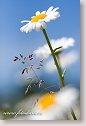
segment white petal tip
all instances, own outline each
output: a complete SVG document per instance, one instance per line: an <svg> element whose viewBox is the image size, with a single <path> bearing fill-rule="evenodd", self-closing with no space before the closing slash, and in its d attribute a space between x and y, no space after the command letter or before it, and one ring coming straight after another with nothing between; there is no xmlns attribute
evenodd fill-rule
<svg viewBox="0 0 86 126"><path fill-rule="evenodd" d="M20 22L22 23L27 22L31 22L27 20L23 20L23 21Z"/></svg>
<svg viewBox="0 0 86 126"><path fill-rule="evenodd" d="M23 23L23 21L20 22Z"/></svg>
<svg viewBox="0 0 86 126"><path fill-rule="evenodd" d="M36 16L40 14L40 11L37 11L36 14Z"/></svg>

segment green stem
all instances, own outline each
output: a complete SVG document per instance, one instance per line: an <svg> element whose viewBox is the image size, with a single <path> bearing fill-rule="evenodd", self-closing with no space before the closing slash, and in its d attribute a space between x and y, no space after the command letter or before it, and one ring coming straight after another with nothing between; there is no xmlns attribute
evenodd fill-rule
<svg viewBox="0 0 86 126"><path fill-rule="evenodd" d="M49 47L54 60L58 73L60 78L60 81L63 89L64 85L65 87L64 83L64 80L63 80L61 71L57 60L52 47L47 34L45 30L46 29L42 29L43 33L45 37Z"/></svg>
<svg viewBox="0 0 86 126"><path fill-rule="evenodd" d="M74 120L78 120L77 119L73 110L72 108L71 110L71 114Z"/></svg>
<svg viewBox="0 0 86 126"><path fill-rule="evenodd" d="M64 79L62 76L62 72L57 59L54 53L54 51L52 47L47 34L45 30L46 29L42 29L43 33L45 37L49 47L54 60L58 73L60 78L60 81L63 89L64 86L65 88ZM74 120L78 120L77 119L73 110L72 108L71 110L71 114Z"/></svg>

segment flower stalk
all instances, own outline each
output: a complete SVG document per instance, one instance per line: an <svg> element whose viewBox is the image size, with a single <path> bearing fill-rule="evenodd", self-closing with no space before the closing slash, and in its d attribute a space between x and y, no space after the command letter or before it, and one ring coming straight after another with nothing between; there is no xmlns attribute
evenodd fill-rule
<svg viewBox="0 0 86 126"><path fill-rule="evenodd" d="M63 89L65 87L64 80L64 78L62 76L62 72L59 65L58 60L55 55L54 52L54 51L49 40L47 33L46 33L45 29L42 29L44 35L46 39L48 45L50 49L52 55L57 69L60 79L60 81ZM72 108L71 110L71 114L74 120L78 120L77 119L73 110Z"/></svg>
<svg viewBox="0 0 86 126"><path fill-rule="evenodd" d="M46 29L42 29L44 35L46 39L47 43L49 47L54 60L58 73L60 78L60 81L63 89L64 85L65 87L64 81L62 77L62 74L57 60L52 47L47 34L45 30Z"/></svg>
<svg viewBox="0 0 86 126"><path fill-rule="evenodd" d="M77 120L76 116L72 108L71 110L71 114L74 120Z"/></svg>

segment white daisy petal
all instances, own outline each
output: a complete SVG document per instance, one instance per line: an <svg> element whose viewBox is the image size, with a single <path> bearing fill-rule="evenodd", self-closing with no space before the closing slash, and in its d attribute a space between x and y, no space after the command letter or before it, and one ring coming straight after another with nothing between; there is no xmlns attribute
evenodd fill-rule
<svg viewBox="0 0 86 126"><path fill-rule="evenodd" d="M28 27L25 31L27 34L29 32L29 28Z"/></svg>
<svg viewBox="0 0 86 126"><path fill-rule="evenodd" d="M50 20L47 16L44 20L46 22L50 22Z"/></svg>
<svg viewBox="0 0 86 126"><path fill-rule="evenodd" d="M52 10L54 12L60 8L58 7Z"/></svg>
<svg viewBox="0 0 86 126"><path fill-rule="evenodd" d="M35 29L36 23L34 21L33 25L33 29Z"/></svg>
<svg viewBox="0 0 86 126"><path fill-rule="evenodd" d="M46 23L44 22L42 22L42 28L46 29L44 28L46 28Z"/></svg>
<svg viewBox="0 0 86 126"><path fill-rule="evenodd" d="M23 21L20 22L22 23L27 22L31 22L27 20L23 20Z"/></svg>
<svg viewBox="0 0 86 126"><path fill-rule="evenodd" d="M33 24L31 22L28 29L29 29L29 32L31 32L33 27Z"/></svg>
<svg viewBox="0 0 86 126"><path fill-rule="evenodd" d="M26 28L30 25L29 24L28 22L27 24L21 27L20 30L21 31L23 32L25 29Z"/></svg>
<svg viewBox="0 0 86 126"><path fill-rule="evenodd" d="M54 14L54 16L59 17L60 16L59 12L54 12L53 16Z"/></svg>
<svg viewBox="0 0 86 126"><path fill-rule="evenodd" d="M35 26L36 26L36 31L40 31L41 25L41 23L37 22Z"/></svg>
<svg viewBox="0 0 86 126"><path fill-rule="evenodd" d="M54 16L51 16L47 17L51 20L53 20L57 18Z"/></svg>
<svg viewBox="0 0 86 126"><path fill-rule="evenodd" d="M23 30L23 32L26 32L27 33L29 27L29 23L27 28L26 26Z"/></svg>
<svg viewBox="0 0 86 126"><path fill-rule="evenodd" d="M32 25L33 24L29 23L24 26L26 27L22 27L21 31L22 29L22 31L27 33L32 31Z"/></svg>
<svg viewBox="0 0 86 126"><path fill-rule="evenodd" d="M46 14L49 14L52 10L54 7L52 6L47 10Z"/></svg>
<svg viewBox="0 0 86 126"><path fill-rule="evenodd" d="M32 18L36 17L34 16L30 17Z"/></svg>
<svg viewBox="0 0 86 126"><path fill-rule="evenodd" d="M45 14L46 12L47 11L42 11L41 14Z"/></svg>
<svg viewBox="0 0 86 126"><path fill-rule="evenodd" d="M38 10L36 13L36 16L40 14L40 12Z"/></svg>

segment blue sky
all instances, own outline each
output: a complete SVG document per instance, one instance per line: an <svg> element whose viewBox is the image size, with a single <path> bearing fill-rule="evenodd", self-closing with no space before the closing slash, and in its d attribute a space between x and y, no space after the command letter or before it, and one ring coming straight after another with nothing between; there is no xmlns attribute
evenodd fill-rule
<svg viewBox="0 0 86 126"><path fill-rule="evenodd" d="M41 30L39 33L34 30L30 33L27 34L20 31L20 27L24 25L25 24L21 24L21 20L30 20L33 15L35 15L35 12L39 10L40 11L47 10L50 6L59 7L59 10L61 17L55 20L48 23L47 22L47 26L46 30L48 34L50 39L56 39L64 37L72 37L75 41L75 46L72 48L67 49L69 50L73 50L71 49L77 50L79 57L80 55L80 1L78 0L53 0L48 1L44 0L45 1L35 0L8 0L0 0L0 98L4 97L2 102L6 102L6 100L9 96L11 93L13 98L17 94L18 94L19 89L19 85L14 80L15 73L21 71L23 66L18 62L16 63L13 62L14 56L18 56L20 53L26 56L27 56L40 46L43 46L46 42ZM68 70L68 72L66 75L66 82L69 83L74 83L75 86L79 87L80 85L80 57L77 62L71 66ZM41 77L43 77L47 83L48 79L46 78L51 78L51 77L52 75L55 83L56 80L57 74L56 72L49 75L43 71L39 73ZM34 62L36 63L39 59L35 59ZM71 76L68 76L70 72ZM53 83L52 78L51 80Z"/></svg>

